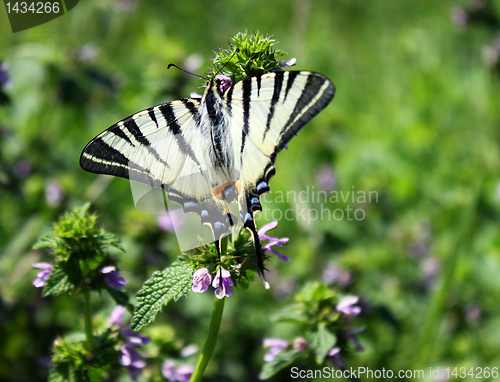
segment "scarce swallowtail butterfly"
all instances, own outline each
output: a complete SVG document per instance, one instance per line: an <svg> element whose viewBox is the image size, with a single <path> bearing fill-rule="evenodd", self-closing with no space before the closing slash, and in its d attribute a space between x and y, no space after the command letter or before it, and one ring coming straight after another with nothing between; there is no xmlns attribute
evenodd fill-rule
<svg viewBox="0 0 500 382"><path fill-rule="evenodd" d="M223 90L220 79L211 79L201 99L189 98L161 104L136 113L112 126L94 138L84 149L80 158L80 166L91 173L112 175L133 180L163 189L170 200L179 204L185 212L194 212L200 216L202 223L211 226L215 243L220 255L219 239L231 231L232 226L239 222L252 233L258 264L259 273L266 286L260 241L255 223L255 214L263 209L260 202L261 195L269 191L269 180L275 173L274 163L276 156L298 132L302 127L330 103L336 91L332 82L321 74L304 71L278 71L248 78ZM229 205L234 202L238 203L239 217L232 214Z"/></svg>

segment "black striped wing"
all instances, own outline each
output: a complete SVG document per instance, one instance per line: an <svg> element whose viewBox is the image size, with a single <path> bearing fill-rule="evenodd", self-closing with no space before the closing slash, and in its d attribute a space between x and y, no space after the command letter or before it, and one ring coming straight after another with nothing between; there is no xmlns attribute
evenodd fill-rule
<svg viewBox="0 0 500 382"><path fill-rule="evenodd" d="M253 77L240 82L228 90L226 96L227 102L230 106L232 135L234 139L235 154L239 159L238 169L241 174L242 183L245 190L244 200L240 200L240 205L248 211L247 216L242 216L244 223L248 222L256 211L261 210L260 196L269 190L269 180L274 174L274 162L276 156L297 133L303 126L329 104L335 93L335 88L331 81L321 74L302 71L285 71L269 73L258 77Z"/></svg>
<svg viewBox="0 0 500 382"><path fill-rule="evenodd" d="M203 136L198 135L199 113L199 100L187 99L163 104L139 112L117 123L94 138L84 149L80 158L80 166L85 170L93 173L112 175L134 180L157 187L172 184L180 174L182 170L187 173L195 173L200 169L204 154L200 149L203 145Z"/></svg>

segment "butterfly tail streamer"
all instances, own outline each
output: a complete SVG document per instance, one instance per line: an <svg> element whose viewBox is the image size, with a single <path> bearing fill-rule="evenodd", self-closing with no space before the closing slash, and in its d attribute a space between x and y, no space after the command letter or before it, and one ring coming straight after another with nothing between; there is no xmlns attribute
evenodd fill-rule
<svg viewBox="0 0 500 382"><path fill-rule="evenodd" d="M266 289L270 289L270 286L265 277L264 271L264 267L262 253L262 249L258 233L256 229L253 219L246 223L245 227L251 232L258 263L258 271Z"/></svg>

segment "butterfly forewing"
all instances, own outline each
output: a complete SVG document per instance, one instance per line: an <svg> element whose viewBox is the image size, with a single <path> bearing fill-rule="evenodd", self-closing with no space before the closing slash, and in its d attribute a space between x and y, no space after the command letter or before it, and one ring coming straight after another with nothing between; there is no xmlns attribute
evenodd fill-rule
<svg viewBox="0 0 500 382"><path fill-rule="evenodd" d="M239 159L239 168L245 188L247 208L254 210L261 210L260 204L257 196L269 190L269 179L274 173L274 160L276 155L306 123L324 108L330 102L336 90L330 80L318 73L306 72L291 72L270 73L257 77L253 77L238 83L226 93L232 116L231 121L232 135L237 142L235 154Z"/></svg>

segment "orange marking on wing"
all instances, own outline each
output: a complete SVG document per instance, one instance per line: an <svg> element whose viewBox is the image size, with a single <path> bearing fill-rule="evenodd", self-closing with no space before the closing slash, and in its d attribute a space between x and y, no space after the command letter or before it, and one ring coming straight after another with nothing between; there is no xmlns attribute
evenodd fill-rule
<svg viewBox="0 0 500 382"><path fill-rule="evenodd" d="M241 191L241 183L239 182L226 182L214 189L213 190L214 195L218 198L222 200L223 196L223 192L228 188L235 186L239 194Z"/></svg>

